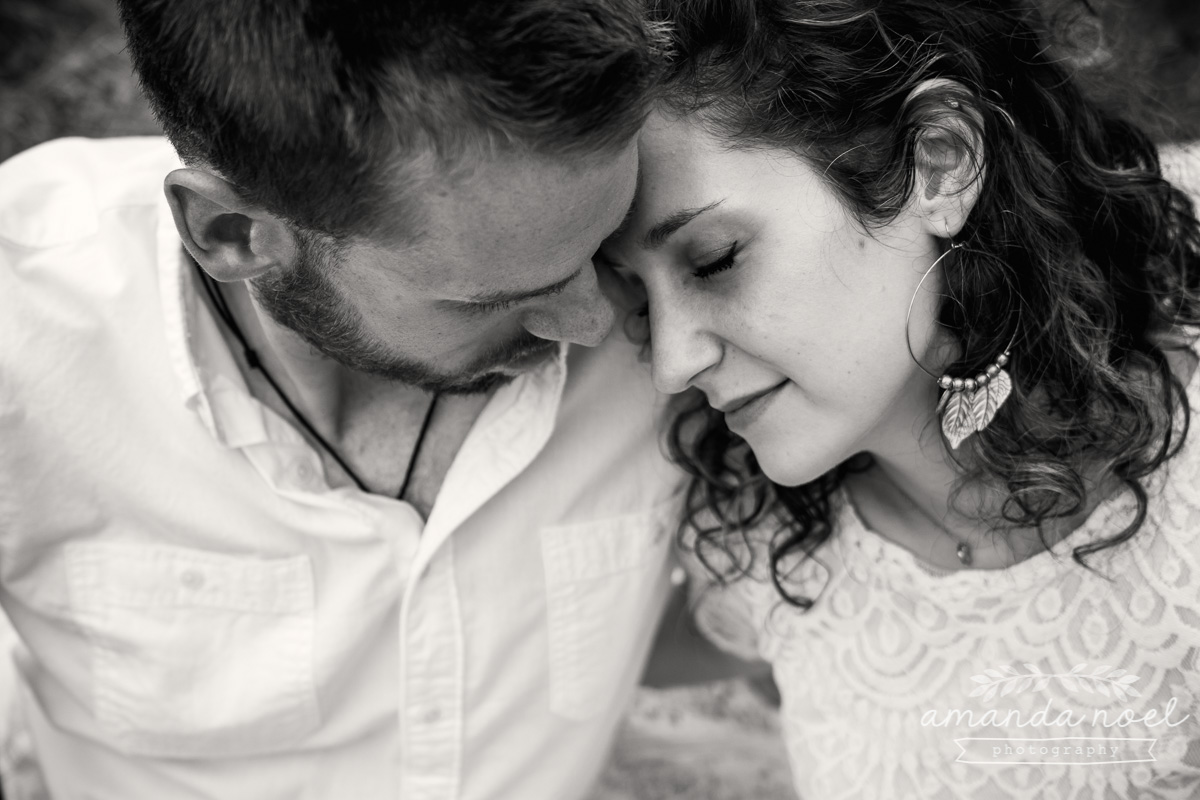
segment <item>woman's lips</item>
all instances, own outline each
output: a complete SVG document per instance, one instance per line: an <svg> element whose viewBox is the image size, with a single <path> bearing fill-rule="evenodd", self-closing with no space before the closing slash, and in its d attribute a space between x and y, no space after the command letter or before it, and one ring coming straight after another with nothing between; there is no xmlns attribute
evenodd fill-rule
<svg viewBox="0 0 1200 800"><path fill-rule="evenodd" d="M782 388L787 385L789 381L784 381L762 392L753 394L728 404L723 411L727 425L731 428L751 425L763 415L779 395Z"/></svg>

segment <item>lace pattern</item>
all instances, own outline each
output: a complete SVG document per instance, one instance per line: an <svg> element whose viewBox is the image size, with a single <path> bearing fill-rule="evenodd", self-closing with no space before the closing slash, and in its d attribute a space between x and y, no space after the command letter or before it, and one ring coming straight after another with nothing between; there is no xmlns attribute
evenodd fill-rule
<svg viewBox="0 0 1200 800"><path fill-rule="evenodd" d="M713 587L706 571L692 559L688 569L702 588L694 595L698 625L718 644L744 657L754 654L771 662L783 697L782 720L797 791L805 798L1164 798L1200 798L1200 446L1193 440L1147 483L1151 498L1147 523L1131 541L1091 556L1092 573L1070 560L1075 547L1119 530L1133 515L1136 503L1127 493L1106 500L1076 532L1050 550L1003 570L936 573L909 552L868 530L844 501L837 531L798 580L797 588L818 600L808 613L783 603L766 577L766 542L753 536L754 573L725 587ZM1037 754L1008 756L1003 747L1039 747ZM1118 747L1110 758L1085 751ZM1197 378L1188 391L1195 408ZM1055 746L1071 754L1040 753ZM1034 759L1050 763L995 763Z"/></svg>

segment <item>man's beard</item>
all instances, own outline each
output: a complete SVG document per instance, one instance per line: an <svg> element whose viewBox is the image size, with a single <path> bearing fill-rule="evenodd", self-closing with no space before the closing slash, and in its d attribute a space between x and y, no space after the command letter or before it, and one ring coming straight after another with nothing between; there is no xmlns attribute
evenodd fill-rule
<svg viewBox="0 0 1200 800"><path fill-rule="evenodd" d="M491 347L458 373L445 373L419 361L393 353L366 332L360 316L342 297L325 273L336 268L336 253L331 249L309 241L301 244L299 257L291 269L271 272L248 281L256 300L274 321L296 333L320 352L349 369L414 386L430 392L457 394L485 393L514 379L515 375L496 371L515 361L544 353L548 357L558 349L557 343L525 333L516 339Z"/></svg>

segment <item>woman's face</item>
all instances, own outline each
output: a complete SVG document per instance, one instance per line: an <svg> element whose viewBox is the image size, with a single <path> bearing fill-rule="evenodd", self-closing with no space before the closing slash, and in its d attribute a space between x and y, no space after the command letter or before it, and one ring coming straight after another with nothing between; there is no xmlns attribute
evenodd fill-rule
<svg viewBox="0 0 1200 800"><path fill-rule="evenodd" d="M905 320L911 298L938 251L932 223L906 208L889 225L866 232L809 164L782 150L735 150L694 121L655 114L640 141L641 181L635 207L625 226L603 246L600 256L642 280L648 295L654 380L660 391L675 393L693 386L703 391L712 406L724 412L728 427L748 441L768 478L793 486L813 479L858 451L913 450L921 428L932 418L937 392L934 381L913 362L905 345ZM914 354L930 365L938 277L932 274L916 298L909 327Z"/></svg>

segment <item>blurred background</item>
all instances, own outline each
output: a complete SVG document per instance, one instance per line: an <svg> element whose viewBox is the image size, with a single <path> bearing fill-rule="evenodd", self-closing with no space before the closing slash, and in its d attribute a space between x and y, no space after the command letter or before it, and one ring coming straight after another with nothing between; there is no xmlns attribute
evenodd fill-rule
<svg viewBox="0 0 1200 800"><path fill-rule="evenodd" d="M139 97L136 81L131 75L111 0L0 0L0 160L44 140L66 135L109 136L157 132L154 121ZM1100 24L1075 25L1068 38L1077 60L1089 73L1086 81L1095 97L1141 122L1160 141L1200 138L1200 0L1091 0ZM1083 3L1064 0L1044 0L1050 13L1059 18L1077 16Z"/></svg>
<svg viewBox="0 0 1200 800"><path fill-rule="evenodd" d="M100 137L157 133L155 122L142 101L126 55L111 0L0 0L0 160L45 140L70 135ZM778 735L778 723L770 704L744 684L735 681L690 688L642 691L631 712L594 800L660 800L683 797L692 800L786 800L793 797ZM1138 122L1159 142L1200 140L1200 0L1092 0L1095 17L1089 16L1077 0L1044 0L1048 14L1063 24L1064 55L1077 65L1086 89L1104 105Z"/></svg>

